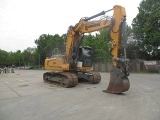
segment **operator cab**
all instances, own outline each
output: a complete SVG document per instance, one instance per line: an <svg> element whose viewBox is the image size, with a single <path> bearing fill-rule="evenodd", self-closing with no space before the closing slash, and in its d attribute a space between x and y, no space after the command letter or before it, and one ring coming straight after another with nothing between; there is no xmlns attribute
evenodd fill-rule
<svg viewBox="0 0 160 120"><path fill-rule="evenodd" d="M83 46L85 47L79 47L78 57L77 62L78 60L77 64L77 67L92 67L92 48L88 46Z"/></svg>

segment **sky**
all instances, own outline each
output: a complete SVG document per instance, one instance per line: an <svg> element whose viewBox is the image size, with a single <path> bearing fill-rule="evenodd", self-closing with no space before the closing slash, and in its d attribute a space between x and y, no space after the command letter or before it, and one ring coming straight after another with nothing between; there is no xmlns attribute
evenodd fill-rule
<svg viewBox="0 0 160 120"><path fill-rule="evenodd" d="M53 35L57 34L61 35L66 33L68 28L70 25L74 25L83 17L89 17L98 13L102 11L105 11L111 9L115 5L120 5L124 7L125 7L127 16L127 24L131 25L133 18L135 18L138 13L138 8L141 1L142 0L85 0L0 0L0 49L10 52L10 51L15 52L18 50L24 51L23 50L27 49L27 47L36 47L36 45L34 41L39 38L40 35L44 34L48 34ZM112 13L109 14L112 15Z"/></svg>

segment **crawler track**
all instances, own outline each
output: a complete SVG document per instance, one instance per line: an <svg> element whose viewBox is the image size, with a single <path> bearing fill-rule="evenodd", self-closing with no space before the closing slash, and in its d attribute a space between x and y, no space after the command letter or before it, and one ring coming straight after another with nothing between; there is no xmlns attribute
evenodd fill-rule
<svg viewBox="0 0 160 120"><path fill-rule="evenodd" d="M43 74L43 78L44 82L50 82L55 84L58 85L58 84L62 86L63 87L69 88L71 87L75 87L77 84L79 79L80 80L82 79L93 84L97 84L101 81L101 77L99 73L93 72L86 72L78 73L78 72L74 74L75 73L67 72L47 72Z"/></svg>
<svg viewBox="0 0 160 120"><path fill-rule="evenodd" d="M78 79L76 75L68 72L47 72L43 74L43 78L44 82L49 82L57 84L57 83L63 87L69 88L70 87L75 87L77 85L78 81Z"/></svg>
<svg viewBox="0 0 160 120"><path fill-rule="evenodd" d="M101 81L101 77L99 73L93 72L92 71L93 78L93 82L91 83L95 84L99 83Z"/></svg>

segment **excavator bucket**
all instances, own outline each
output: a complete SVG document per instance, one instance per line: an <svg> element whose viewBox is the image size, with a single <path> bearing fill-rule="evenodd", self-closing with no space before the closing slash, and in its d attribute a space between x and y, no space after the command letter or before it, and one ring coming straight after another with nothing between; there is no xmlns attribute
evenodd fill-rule
<svg viewBox="0 0 160 120"><path fill-rule="evenodd" d="M110 93L114 93L116 94L124 92L128 90L130 86L129 80L127 76L127 75L124 74L121 69L117 68L118 67L113 66L110 74L110 80L108 88L105 90L103 90L103 92Z"/></svg>

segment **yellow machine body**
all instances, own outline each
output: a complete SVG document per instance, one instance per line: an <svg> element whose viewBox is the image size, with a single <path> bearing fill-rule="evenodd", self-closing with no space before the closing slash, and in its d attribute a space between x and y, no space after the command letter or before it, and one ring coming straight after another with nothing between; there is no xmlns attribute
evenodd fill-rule
<svg viewBox="0 0 160 120"><path fill-rule="evenodd" d="M113 7L114 8L107 11L102 11L102 12L95 15L87 18L83 18L74 26L70 26L68 30L66 42L66 48L65 55L58 54L49 58L45 58L45 69L47 70L51 70L54 72L50 73L45 73L44 76L44 80L50 80L59 82L60 80L60 83L64 83L66 87L68 87L75 86L77 81L82 78L87 80L91 82L92 83L99 83L101 80L100 74L98 73L87 72L92 69L90 58L90 48L88 47L84 48L80 48L80 46L83 41L84 34L100 30L106 28L110 28L110 35L111 39L110 41L112 46L111 49L111 53L113 57L113 70L111 76L111 80L110 80L112 84L109 85L108 89L103 92L114 93L120 93L128 90L129 88L129 84L127 67L126 61L122 62L124 60L120 59L119 60L120 54L120 47L123 37L123 33L121 30L122 23L125 23L126 17L126 15L125 8L121 6L117 5ZM104 17L104 15L101 19L97 20L92 20L92 19L100 16L111 10L113 10L113 16L111 17ZM75 78L74 79L73 81L68 82L66 78L71 79ZM60 73L55 75L54 71L60 71ZM57 77L64 78L66 79L60 79ZM121 70L121 66L123 66L123 70ZM74 84L70 85L74 80ZM114 73L116 77L112 77L114 76ZM75 76L73 77L68 77L70 76ZM120 73L120 80L118 74L119 76ZM124 84L123 82L124 79Z"/></svg>

